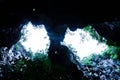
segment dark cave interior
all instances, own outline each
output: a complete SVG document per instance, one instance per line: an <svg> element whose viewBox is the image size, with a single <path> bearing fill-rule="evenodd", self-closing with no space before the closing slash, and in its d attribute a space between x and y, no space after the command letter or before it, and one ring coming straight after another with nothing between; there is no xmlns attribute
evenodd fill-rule
<svg viewBox="0 0 120 80"><path fill-rule="evenodd" d="M70 80L77 80L82 78L79 76L84 74L80 71L78 71L77 66L69 61L69 57L65 59L67 51L69 52L66 48L66 47L60 45L59 42L63 40L66 28L68 27L65 25L68 25L72 31L76 30L76 28L81 28L89 24L90 24L97 30L99 34L109 40L111 45L113 45L120 46L120 37L119 39L120 33L120 16L117 14L110 14L108 13L114 12L118 13L117 9L115 12L116 7L114 8L109 7L107 8L102 9L99 7L97 5L89 7L91 4L86 7L85 8L81 1L81 3L79 2L72 2L52 1L48 0L44 1L30 0L15 0L11 1L5 0L0 0L0 44L0 48L3 47L7 47L9 48L18 41L21 35L20 36L20 31L23 25L30 21L34 24L36 25L40 24L44 24L45 25L48 32L54 34L54 35L56 39L53 39L51 34L47 34L50 36L51 44L49 56L50 57L52 62L56 65L63 66L66 70L66 74L71 74L72 76L72 78ZM53 80L58 80L51 77L52 75L56 75L58 71L54 72L56 71L50 73L53 73L47 76L52 78L48 80L50 80L55 79ZM60 54L62 50L62 55L59 55L53 54L56 49ZM68 80L70 79L65 78L67 79L62 79L64 80ZM97 9L93 8L96 6L97 6ZM87 78L83 78L86 80L87 80ZM55 69L52 70L56 70L56 67ZM86 3L85 7L87 5ZM59 74L57 75L58 77L59 75ZM115 42L116 44L113 43Z"/></svg>

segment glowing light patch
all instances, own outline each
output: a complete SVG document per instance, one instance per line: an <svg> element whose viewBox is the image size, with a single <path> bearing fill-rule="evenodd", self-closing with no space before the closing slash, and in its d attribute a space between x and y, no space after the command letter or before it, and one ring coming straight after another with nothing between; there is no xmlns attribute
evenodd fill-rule
<svg viewBox="0 0 120 80"><path fill-rule="evenodd" d="M99 42L95 39L93 39L89 32L86 31L82 29L77 29L76 31L72 31L68 28L67 28L64 40L63 39L63 43L62 41L61 44L67 46L75 55L79 56L82 61L83 58L95 53L95 54L99 54L103 52L107 47L108 46L104 43L101 43Z"/></svg>
<svg viewBox="0 0 120 80"><path fill-rule="evenodd" d="M33 53L33 54L42 52L42 53L46 54L47 51L49 47L50 43L49 36L48 37L47 32L44 25L42 25L34 26L30 21L27 25L23 26L23 30L22 28L21 32L23 35L21 37L20 42L24 47L26 50L27 51L32 51Z"/></svg>

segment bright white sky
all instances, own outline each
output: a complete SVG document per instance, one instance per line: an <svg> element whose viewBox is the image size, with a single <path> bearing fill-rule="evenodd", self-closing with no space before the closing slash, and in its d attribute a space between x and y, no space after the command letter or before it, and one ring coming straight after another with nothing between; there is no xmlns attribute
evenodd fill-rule
<svg viewBox="0 0 120 80"><path fill-rule="evenodd" d="M30 51L30 49L33 53L34 54L41 51L45 53L44 54L46 53L48 48L49 48L50 43L49 36L48 37L47 32L44 25L42 25L34 26L30 21L27 25L23 26L23 30L22 28L21 33L23 33L23 35L21 37L20 41L22 45L23 45L26 50L26 51Z"/></svg>
<svg viewBox="0 0 120 80"><path fill-rule="evenodd" d="M105 43L101 43L99 42L95 39L93 39L89 32L87 32L82 29L77 29L76 31L72 31L68 28L66 31L65 37L63 41L62 43L61 41L61 44L66 46L76 55L80 57L80 60L84 59L83 58L88 56L94 53L96 54L100 54L101 53L106 49L107 49L107 45Z"/></svg>
<svg viewBox="0 0 120 80"><path fill-rule="evenodd" d="M93 39L89 32L87 32L82 29L77 29L76 31L72 31L68 28L66 31L65 37L63 41L62 43L61 41L62 45L63 45L67 46L74 54L80 57L80 59L84 59L83 58L88 56L94 53L96 54L100 54L101 53L106 49L107 49L107 45L105 43L101 43L99 42L95 39ZM26 51L30 51L31 50L34 54L41 51L44 52L45 55L47 51L49 48L50 44L49 35L48 37L47 32L44 25L42 25L34 26L30 21L27 25L23 26L23 30L22 28L21 33L23 33L23 35L21 37L20 41L22 45L23 45L26 50Z"/></svg>

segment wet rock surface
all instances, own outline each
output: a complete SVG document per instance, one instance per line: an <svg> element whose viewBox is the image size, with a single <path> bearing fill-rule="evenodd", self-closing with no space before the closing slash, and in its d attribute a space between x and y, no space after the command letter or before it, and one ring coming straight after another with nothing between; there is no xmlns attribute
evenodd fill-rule
<svg viewBox="0 0 120 80"><path fill-rule="evenodd" d="M82 65L82 70L84 74L84 76L85 76L90 80L97 80L95 79L100 80L119 80L120 79L120 75L119 68L120 70L119 64L120 66L119 60L108 59L104 59L104 58L98 55L97 54L96 58L95 58L91 61L91 65Z"/></svg>

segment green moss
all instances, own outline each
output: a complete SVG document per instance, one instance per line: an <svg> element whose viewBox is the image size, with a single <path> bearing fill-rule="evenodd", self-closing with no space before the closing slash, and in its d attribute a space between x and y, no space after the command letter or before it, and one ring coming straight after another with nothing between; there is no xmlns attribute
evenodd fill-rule
<svg viewBox="0 0 120 80"><path fill-rule="evenodd" d="M12 64L12 68L13 68L15 73L25 72L25 70L27 67L26 68L27 62L26 64L27 60L23 59L19 60L15 60L14 62L16 63L13 65Z"/></svg>
<svg viewBox="0 0 120 80"><path fill-rule="evenodd" d="M17 51L20 50L21 47L17 44L16 43L15 48Z"/></svg>
<svg viewBox="0 0 120 80"><path fill-rule="evenodd" d="M18 64L23 65L25 64L25 61L24 60L20 60L18 63Z"/></svg>
<svg viewBox="0 0 120 80"><path fill-rule="evenodd" d="M88 25L83 28L83 29L87 31L90 31L91 33L92 29L92 26Z"/></svg>
<svg viewBox="0 0 120 80"><path fill-rule="evenodd" d="M42 61L47 59L48 58L47 54L41 53L35 53L35 55L33 55L33 59L36 60L41 60Z"/></svg>
<svg viewBox="0 0 120 80"><path fill-rule="evenodd" d="M84 64L91 65L91 61L88 59L86 59L85 62L86 63Z"/></svg>
<svg viewBox="0 0 120 80"><path fill-rule="evenodd" d="M82 63L83 63L87 65L91 65L91 58L89 57L85 57L84 59L83 57Z"/></svg>
<svg viewBox="0 0 120 80"><path fill-rule="evenodd" d="M103 42L108 41L106 40L101 36L99 35L95 29L96 28L94 28L90 25L88 25L86 26L82 29L88 32L89 32L92 37L100 42Z"/></svg>
<svg viewBox="0 0 120 80"><path fill-rule="evenodd" d="M51 70L52 64L49 58L48 58L42 62L43 70L44 68L45 72L50 72Z"/></svg>
<svg viewBox="0 0 120 80"><path fill-rule="evenodd" d="M118 55L120 52L120 47L112 46L108 46L108 49L102 54L103 58L104 56L108 56L110 58L114 59L118 59Z"/></svg>
<svg viewBox="0 0 120 80"><path fill-rule="evenodd" d="M109 56L113 59L117 59L118 57L118 55L117 54L113 54Z"/></svg>

